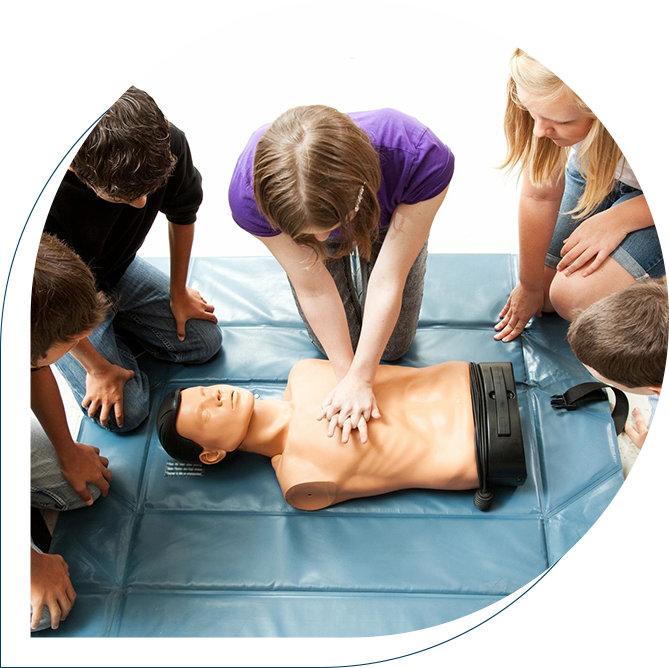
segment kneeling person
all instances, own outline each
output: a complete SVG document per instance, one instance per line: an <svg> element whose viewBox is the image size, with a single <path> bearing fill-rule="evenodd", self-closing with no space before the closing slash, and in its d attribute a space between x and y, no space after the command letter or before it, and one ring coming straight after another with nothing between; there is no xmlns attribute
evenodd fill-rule
<svg viewBox="0 0 669 668"><path fill-rule="evenodd" d="M42 234L33 275L31 309L31 405L34 415L31 425L31 506L62 511L92 505L99 496L107 494L112 476L107 458L100 455L100 448L74 441L69 430L61 396L51 366L84 338L105 319L108 305L104 295L98 292L92 272L73 251L53 236ZM31 630L56 629L72 608L76 595L68 574L68 566L59 554L44 554L33 542L31 546Z"/></svg>
<svg viewBox="0 0 669 668"><path fill-rule="evenodd" d="M659 280L647 280L630 285L603 298L582 311L571 324L567 337L574 353L596 379L630 393L658 397L661 392L667 358L669 335L669 305L666 278ZM634 424L626 422L625 431L636 446L641 449L645 441L648 429L639 409L634 408Z"/></svg>
<svg viewBox="0 0 669 668"><path fill-rule="evenodd" d="M158 435L166 452L177 459L215 464L237 449L269 456L284 495L289 504L303 510L318 510L352 498L371 496L408 488L451 490L478 489L485 501L476 505L484 511L489 505L488 481L520 485L527 478L513 377L510 364L473 366L463 362L448 362L425 368L379 366L374 386L381 417L369 423L367 443L363 443L360 434L344 424L350 435L349 443L341 443L339 428L314 419L320 409L319 398L337 384L331 363L321 360L302 360L291 369L283 399L256 401L248 390L226 385L178 389L166 397L158 413ZM494 386L499 391L500 403L485 401Z"/></svg>
<svg viewBox="0 0 669 668"><path fill-rule="evenodd" d="M127 342L133 338L154 357L171 362L192 363L206 362L220 349L221 337L212 305L186 283L196 217L203 196L200 173L194 165L185 134L166 119L151 96L132 86L118 99L91 132L76 155L57 192L47 218L44 230L66 242L92 269L98 288L107 294L113 306L106 320L56 364L89 417L116 431L130 431L139 425L149 413L149 384ZM136 255L160 211L169 221L170 277Z"/></svg>

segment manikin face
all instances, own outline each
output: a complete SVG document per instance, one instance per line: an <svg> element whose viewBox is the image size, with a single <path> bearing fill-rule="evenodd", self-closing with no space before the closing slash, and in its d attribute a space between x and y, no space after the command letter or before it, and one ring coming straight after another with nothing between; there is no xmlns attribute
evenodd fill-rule
<svg viewBox="0 0 669 668"><path fill-rule="evenodd" d="M247 390L229 385L215 385L206 387L193 387L182 390L180 407L176 422L176 430L182 437L192 440L203 448L205 453L223 453L235 450L245 437L254 411L255 400L253 394ZM208 460L205 456L206 463L215 463L223 458Z"/></svg>
<svg viewBox="0 0 669 668"><path fill-rule="evenodd" d="M531 95L521 87L516 86L518 100L527 110L534 121L533 135L540 138L545 137L550 139L557 145L563 147L569 147L585 139L592 125L593 119L584 113L571 98L568 92L556 100L542 100L540 96Z"/></svg>

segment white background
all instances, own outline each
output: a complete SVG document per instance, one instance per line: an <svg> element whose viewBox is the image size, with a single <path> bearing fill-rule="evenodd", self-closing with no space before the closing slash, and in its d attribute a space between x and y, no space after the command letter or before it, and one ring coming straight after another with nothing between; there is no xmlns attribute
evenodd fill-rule
<svg viewBox="0 0 669 668"><path fill-rule="evenodd" d="M549 52L667 52L667 2L526 2L484 2L327 0L274 9L239 20L200 37L161 61L135 83L152 95L168 118L186 132L197 167L203 175L205 198L198 217L193 256L265 255L266 247L233 224L226 194L236 159L253 131L290 107L307 104L327 104L345 112L392 106L412 115L430 127L453 151L457 162L450 191L434 223L430 241L431 253L517 253L515 178L504 177L495 167L505 156L505 144L502 126L509 58L517 45ZM654 596L647 605L633 611L618 637L658 637L659 600ZM141 252L142 256L165 256L169 253L165 225L155 224Z"/></svg>
<svg viewBox="0 0 669 668"><path fill-rule="evenodd" d="M291 107L309 104L326 104L344 112L393 107L413 116L431 128L455 153L456 167L449 193L433 225L429 249L435 253L517 252L515 178L506 178L494 167L504 158L506 145L502 129L509 58L519 39L497 39L495 44L485 44L477 34L471 46L462 40L463 30L472 33L472 20L497 23L504 12L477 12L477 17L445 11L438 2L354 2L329 0L288 6L256 14L210 32L173 53L140 78L135 85L151 93L167 117L187 134L195 163L203 176L204 200L198 216L193 255L267 255L264 245L236 226L231 217L227 199L228 185L237 159L252 132ZM154 225L141 255L168 255L167 235L162 225Z"/></svg>

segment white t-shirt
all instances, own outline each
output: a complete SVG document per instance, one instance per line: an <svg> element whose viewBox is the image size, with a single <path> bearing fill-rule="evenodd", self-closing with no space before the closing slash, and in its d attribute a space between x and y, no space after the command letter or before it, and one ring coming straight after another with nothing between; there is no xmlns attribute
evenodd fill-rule
<svg viewBox="0 0 669 668"><path fill-rule="evenodd" d="M618 181L620 181L640 190L658 191L659 190L669 191L669 160L627 160L621 158L616 171Z"/></svg>
<svg viewBox="0 0 669 668"><path fill-rule="evenodd" d="M617 164L616 171L616 179L639 190L650 191L669 191L669 160L626 160L624 155ZM577 153L583 141L573 145L572 148Z"/></svg>

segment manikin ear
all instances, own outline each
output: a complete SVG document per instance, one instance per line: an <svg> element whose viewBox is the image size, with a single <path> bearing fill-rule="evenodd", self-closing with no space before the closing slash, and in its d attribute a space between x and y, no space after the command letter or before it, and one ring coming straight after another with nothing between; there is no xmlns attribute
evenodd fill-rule
<svg viewBox="0 0 669 668"><path fill-rule="evenodd" d="M224 459L227 453L225 450L219 451L204 451L199 455L200 461L204 464L211 465L216 464Z"/></svg>
<svg viewBox="0 0 669 668"><path fill-rule="evenodd" d="M662 387L660 386L656 387L649 387L649 388L654 395L660 396Z"/></svg>

